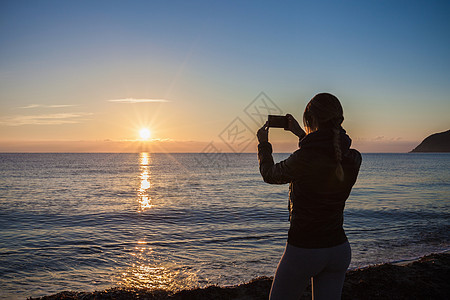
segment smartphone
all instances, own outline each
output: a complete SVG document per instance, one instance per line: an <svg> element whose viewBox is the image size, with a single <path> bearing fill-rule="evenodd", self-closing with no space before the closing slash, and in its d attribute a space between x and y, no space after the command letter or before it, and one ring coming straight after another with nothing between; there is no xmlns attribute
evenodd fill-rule
<svg viewBox="0 0 450 300"><path fill-rule="evenodd" d="M288 117L286 116L272 115L268 115L268 127L279 128L283 128L286 130L288 130L288 125L289 127L288 121Z"/></svg>

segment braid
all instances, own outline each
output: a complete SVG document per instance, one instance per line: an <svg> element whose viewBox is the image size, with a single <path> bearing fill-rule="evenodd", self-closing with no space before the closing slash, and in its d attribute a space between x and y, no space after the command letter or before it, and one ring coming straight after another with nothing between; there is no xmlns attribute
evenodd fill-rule
<svg viewBox="0 0 450 300"><path fill-rule="evenodd" d="M341 164L342 158L342 153L340 145L340 135L339 130L336 126L332 129L333 131L333 145L335 152L335 156L337 164L336 171L336 175L338 179L341 183L344 179L344 172Z"/></svg>
<svg viewBox="0 0 450 300"><path fill-rule="evenodd" d="M342 158L342 153L340 137L341 125L344 119L342 106L339 101L334 95L327 93L320 93L312 98L306 107L303 117L304 123L308 133L322 129L331 129L333 133L333 137L332 141L334 150L335 158L337 164L335 172L337 178L340 182L344 181L344 171L341 164Z"/></svg>

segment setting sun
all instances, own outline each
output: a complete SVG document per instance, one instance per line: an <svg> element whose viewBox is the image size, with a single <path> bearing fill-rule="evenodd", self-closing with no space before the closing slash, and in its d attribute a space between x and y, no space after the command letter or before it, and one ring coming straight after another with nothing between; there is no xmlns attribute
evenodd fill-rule
<svg viewBox="0 0 450 300"><path fill-rule="evenodd" d="M149 139L151 134L149 130L150 129L144 128L142 128L139 132L140 137L144 140L145 140Z"/></svg>

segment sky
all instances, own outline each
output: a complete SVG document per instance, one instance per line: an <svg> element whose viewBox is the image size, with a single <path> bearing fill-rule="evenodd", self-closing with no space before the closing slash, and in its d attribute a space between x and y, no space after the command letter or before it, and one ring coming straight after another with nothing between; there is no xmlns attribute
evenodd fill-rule
<svg viewBox="0 0 450 300"><path fill-rule="evenodd" d="M353 141L353 147L363 152L409 152L429 134L450 130L450 2L446 1L192 1L3 1L0 5L0 152L255 152L257 143L255 137L256 130L263 124L265 115L291 113L301 123L303 111L309 100L318 92L330 92L339 98L344 108L344 127ZM292 134L281 129L270 129L269 138L276 152L290 152L297 148L297 139ZM143 127L151 131L150 139L145 141L138 135Z"/></svg>

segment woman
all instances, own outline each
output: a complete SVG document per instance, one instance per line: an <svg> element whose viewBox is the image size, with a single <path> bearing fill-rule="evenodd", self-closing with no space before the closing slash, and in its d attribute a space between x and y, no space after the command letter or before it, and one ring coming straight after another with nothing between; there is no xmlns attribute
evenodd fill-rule
<svg viewBox="0 0 450 300"><path fill-rule="evenodd" d="M303 117L306 134L292 115L287 115L289 122L289 130L300 138L299 148L285 160L275 164L272 157L272 147L268 140L268 123L258 130L258 155L260 172L265 182L273 184L282 184L289 183L289 199L290 225L286 247L277 269L271 288L270 299L299 299L311 278L314 299L340 299L346 271L351 261L351 249L343 228L343 212L345 203L356 180L361 162L361 154L356 150L350 148L351 140L341 125L344 119L342 106L336 97L327 93L322 93L315 96L306 106Z"/></svg>

